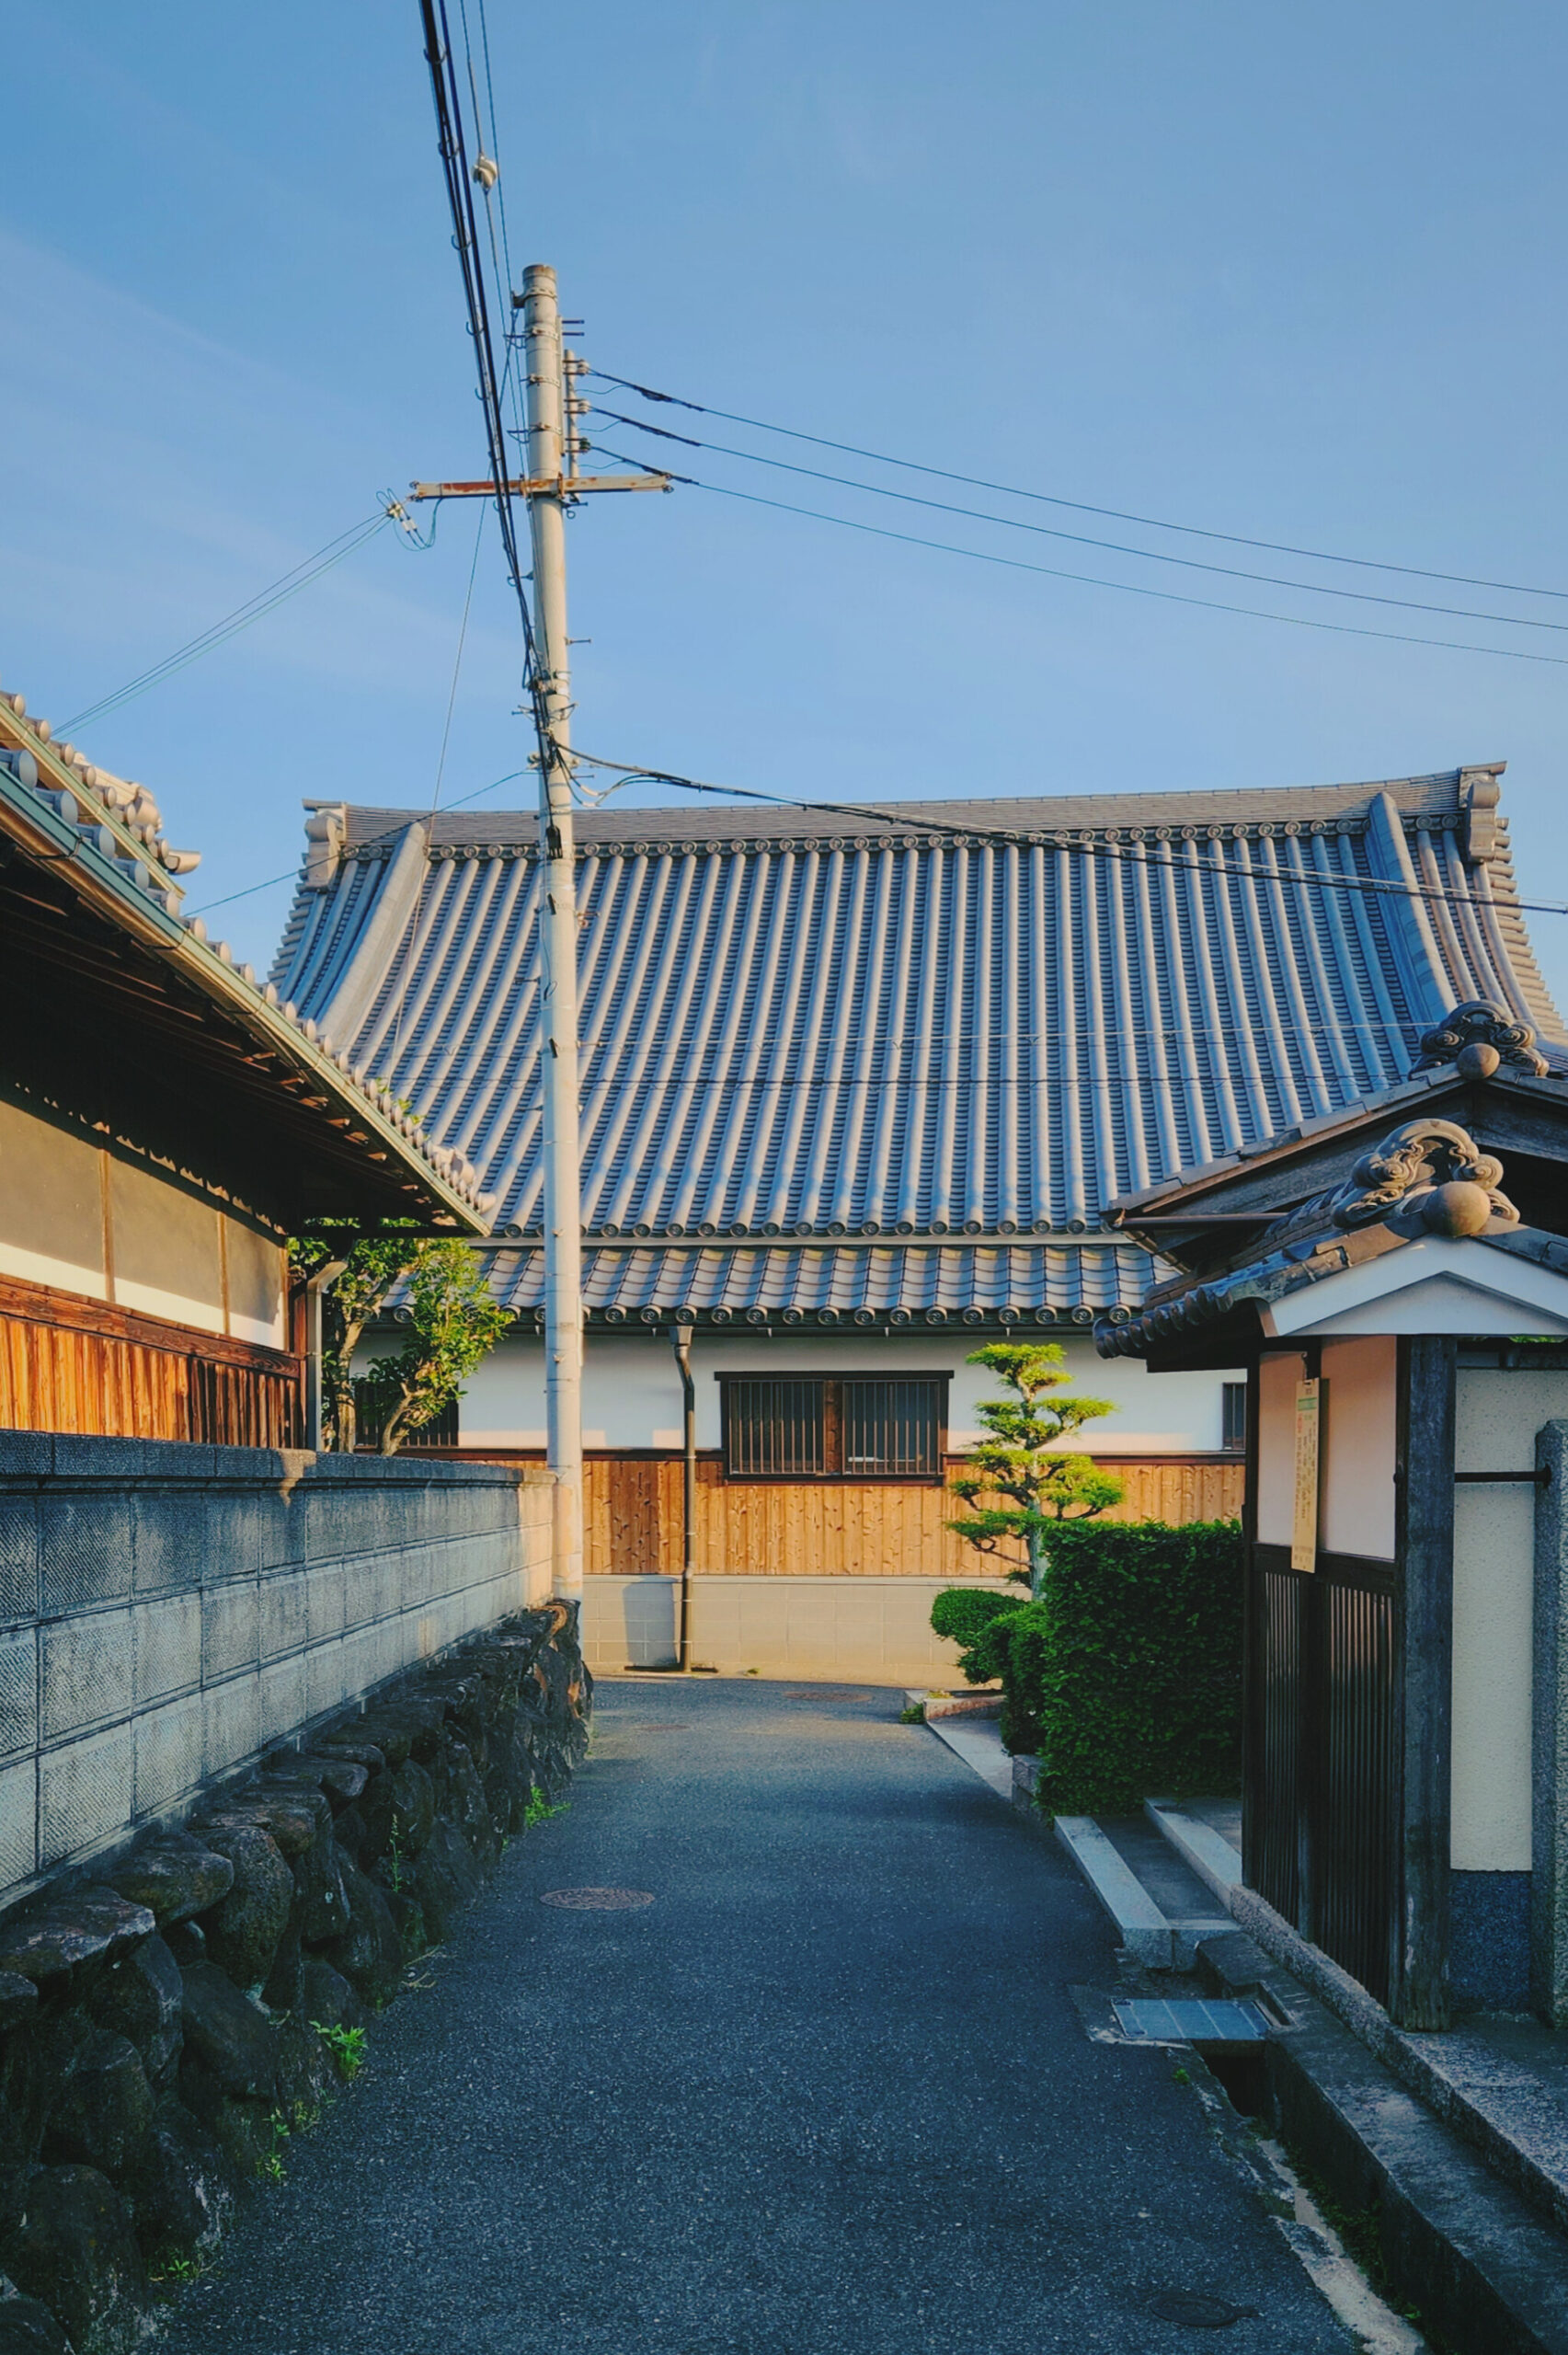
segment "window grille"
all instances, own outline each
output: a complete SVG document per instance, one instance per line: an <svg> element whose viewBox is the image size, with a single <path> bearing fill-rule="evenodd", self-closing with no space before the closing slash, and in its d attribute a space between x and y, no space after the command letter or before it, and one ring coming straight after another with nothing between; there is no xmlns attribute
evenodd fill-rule
<svg viewBox="0 0 1568 2355"><path fill-rule="evenodd" d="M725 1384L726 1464L731 1476L755 1478L818 1477L826 1471L824 1384L820 1380L747 1379L733 1379Z"/></svg>
<svg viewBox="0 0 1568 2355"><path fill-rule="evenodd" d="M937 1384L928 1380L855 1380L843 1383L843 1472L846 1477L873 1476L930 1477L940 1471Z"/></svg>
<svg viewBox="0 0 1568 2355"><path fill-rule="evenodd" d="M1226 1452L1244 1453L1247 1438L1247 1384L1243 1383L1227 1383L1222 1385L1222 1446Z"/></svg>
<svg viewBox="0 0 1568 2355"><path fill-rule="evenodd" d="M944 1439L946 1375L896 1378L810 1376L787 1379L725 1374L723 1382L725 1472L732 1479L933 1480L941 1478Z"/></svg>

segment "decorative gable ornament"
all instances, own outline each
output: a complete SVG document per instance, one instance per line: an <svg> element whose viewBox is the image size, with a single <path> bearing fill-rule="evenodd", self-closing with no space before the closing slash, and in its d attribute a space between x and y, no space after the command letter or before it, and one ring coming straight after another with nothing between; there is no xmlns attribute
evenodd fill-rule
<svg viewBox="0 0 1568 2355"><path fill-rule="evenodd" d="M1347 1231L1381 1223L1406 1238L1423 1233L1456 1239L1482 1234L1494 1219L1516 1226L1520 1213L1498 1189L1504 1172L1497 1157L1481 1153L1471 1136L1456 1124L1437 1120L1407 1123L1354 1166L1351 1181L1330 1204L1333 1225ZM1460 1014L1494 1008L1460 1008Z"/></svg>
<svg viewBox="0 0 1568 2355"><path fill-rule="evenodd" d="M1419 1057L1412 1067L1414 1074L1454 1063L1465 1078L1488 1079L1505 1063L1540 1078L1549 1073L1548 1059L1536 1049L1536 1032L1528 1024L1514 1020L1505 1010L1490 1002L1478 1000L1462 1003L1421 1039Z"/></svg>

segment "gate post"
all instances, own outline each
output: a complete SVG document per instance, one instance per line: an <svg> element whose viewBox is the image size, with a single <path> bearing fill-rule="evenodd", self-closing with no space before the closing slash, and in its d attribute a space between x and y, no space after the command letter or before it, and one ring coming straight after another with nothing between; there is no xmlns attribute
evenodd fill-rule
<svg viewBox="0 0 1568 2355"><path fill-rule="evenodd" d="M1568 2027L1568 1421L1547 1422L1537 1437L1537 1464L1550 1477L1536 1492L1532 1737L1531 2000L1539 2013L1553 2028Z"/></svg>
<svg viewBox="0 0 1568 2355"><path fill-rule="evenodd" d="M1445 2029L1450 2022L1448 1972L1453 1614L1453 1551L1457 1343L1451 1337L1422 1335L1399 1339L1396 1556L1399 1564L1396 1771L1398 1907L1390 2009L1399 2025L1422 2031Z"/></svg>

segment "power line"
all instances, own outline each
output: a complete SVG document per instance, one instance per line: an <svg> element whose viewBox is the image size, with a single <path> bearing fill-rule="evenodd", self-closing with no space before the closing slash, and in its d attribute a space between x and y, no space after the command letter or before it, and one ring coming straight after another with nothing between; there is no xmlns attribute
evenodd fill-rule
<svg viewBox="0 0 1568 2355"><path fill-rule="evenodd" d="M213 910L285 883L297 881L301 870L297 863L286 871L189 911L189 914L203 916ZM448 812L467 806L483 796L527 774L526 768L507 774L445 805ZM366 839L353 847L357 850L394 840L406 829L407 820L404 824Z"/></svg>
<svg viewBox="0 0 1568 2355"><path fill-rule="evenodd" d="M860 492L994 525L1138 558L1316 595L1341 598L1446 616L1476 619L1506 626L1525 626L1568 635L1568 624L1473 609L1451 607L1379 593L1302 581L1130 546L981 511L784 461L688 436L673 434L642 420L596 408L595 415L699 449Z"/></svg>
<svg viewBox="0 0 1568 2355"><path fill-rule="evenodd" d="M384 530L393 519L383 509L340 534L277 580L157 663L62 724L61 734L72 733L159 684L228 640L314 582Z"/></svg>
<svg viewBox="0 0 1568 2355"><path fill-rule="evenodd" d="M688 400L595 368L590 373L654 402L667 404L881 464L994 492L1121 522L1308 559L1519 594L1568 600L1568 590L1551 589L1345 555L1173 522L990 480L896 456Z"/></svg>
<svg viewBox="0 0 1568 2355"><path fill-rule="evenodd" d="M644 764L632 764L592 754L577 745L573 757L588 765L620 774L623 784L644 783L858 820L871 817L901 833L913 830L997 844L1011 850L1060 847L1129 864L1208 876L1216 880L1291 884L1331 890L1346 890L1489 913L1501 909L1566 915L1568 902L1529 902L1512 895L1496 901L1471 893L1338 874L1324 875L1307 868L1228 867L1220 864L1148 853L1130 844L1082 839L1066 844L1036 844L1021 840L1017 832L947 818L940 821L876 805L807 800L752 788L705 781ZM883 845L886 837L870 837L870 844Z"/></svg>
<svg viewBox="0 0 1568 2355"><path fill-rule="evenodd" d="M794 514L861 533L1004 568L1125 593L1316 631L1458 651L1568 668L1568 659L1520 649L1489 647L1472 642L1440 640L1415 633L1397 632L1282 614L1133 583L1121 582L908 534L685 476L674 476L670 479L715 495ZM606 449L604 454L623 464L647 464Z"/></svg>

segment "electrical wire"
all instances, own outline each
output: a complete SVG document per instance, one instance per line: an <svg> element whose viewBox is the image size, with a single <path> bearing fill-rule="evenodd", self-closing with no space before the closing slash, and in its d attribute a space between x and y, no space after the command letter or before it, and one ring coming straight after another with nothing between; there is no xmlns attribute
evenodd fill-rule
<svg viewBox="0 0 1568 2355"><path fill-rule="evenodd" d="M1149 854L1129 844L1081 839L1063 845L1036 845L1021 840L1017 832L949 817L938 820L876 805L807 800L748 787L700 780L665 769L612 760L573 745L573 758L593 767L619 773L624 784L644 783L856 820L872 818L899 832L916 831L994 844L1015 850L1057 846L1129 864L1189 872L1228 881L1246 879L1333 890L1345 890L1489 913L1499 909L1568 916L1568 902L1539 902L1509 896L1499 899L1418 885L1411 886L1373 879L1267 867L1234 868L1214 862ZM867 838L876 844L886 841L880 836Z"/></svg>
<svg viewBox="0 0 1568 2355"><path fill-rule="evenodd" d="M303 590L384 531L393 519L383 509L341 534L256 595L166 657L62 724L59 734L71 734L160 684L207 653L213 650Z"/></svg>
<svg viewBox="0 0 1568 2355"><path fill-rule="evenodd" d="M685 476L670 476L670 480L721 497L794 514L855 532L995 566L1142 597L1317 631L1568 668L1568 659L1522 649L1494 647L1294 615L1133 583L1122 582L943 542L725 486ZM603 454L618 463L645 467L651 462L603 448Z"/></svg>
<svg viewBox="0 0 1568 2355"><path fill-rule="evenodd" d="M589 373L651 401L672 406L904 470L1067 510L1267 552L1288 554L1307 559L1518 594L1568 601L1568 590L1548 588L1345 555L1173 522L990 480L893 455L688 400L642 385L595 367Z"/></svg>
<svg viewBox="0 0 1568 2355"><path fill-rule="evenodd" d="M190 916L204 916L213 910L299 879L302 867L297 863L284 872L187 911ZM529 773L526 768L508 773L466 795L459 797L446 805L448 812L470 805L485 795ZM394 840L406 831L408 820L354 846L357 851Z"/></svg>
<svg viewBox="0 0 1568 2355"><path fill-rule="evenodd" d="M1137 558L1315 595L1347 599L1422 613L1568 634L1568 623L1433 603L1369 592L1303 581L1135 546L1001 515L898 489L686 436L670 434L642 420L596 408L594 413L624 425L719 454L860 492L994 525Z"/></svg>

